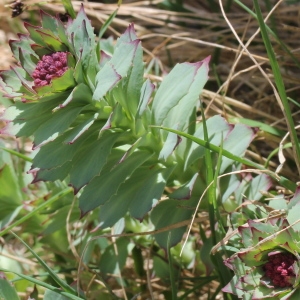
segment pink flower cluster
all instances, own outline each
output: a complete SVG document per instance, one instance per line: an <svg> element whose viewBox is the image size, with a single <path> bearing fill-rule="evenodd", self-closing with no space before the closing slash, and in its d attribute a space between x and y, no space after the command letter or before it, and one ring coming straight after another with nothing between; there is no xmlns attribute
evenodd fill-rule
<svg viewBox="0 0 300 300"><path fill-rule="evenodd" d="M63 75L66 70L68 69L67 62L67 53L65 52L56 52L48 55L44 55L40 61L38 62L36 67L33 73L32 72L32 76L34 80L34 85L35 87L39 87L44 86L50 84L51 80L55 77L59 77Z"/></svg>
<svg viewBox="0 0 300 300"><path fill-rule="evenodd" d="M293 270L293 264L296 260L296 258L290 253L275 253L277 254L273 254L269 255L268 262L263 266L266 276L270 278L275 287L288 287L292 286L292 282L294 281L295 275L294 271Z"/></svg>

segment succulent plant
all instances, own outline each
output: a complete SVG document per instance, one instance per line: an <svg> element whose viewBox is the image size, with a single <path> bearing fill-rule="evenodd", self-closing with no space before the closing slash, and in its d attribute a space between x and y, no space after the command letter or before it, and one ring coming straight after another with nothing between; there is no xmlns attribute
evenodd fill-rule
<svg viewBox="0 0 300 300"><path fill-rule="evenodd" d="M187 140L182 140L175 134L152 127L152 125L169 127L184 131L203 139L203 125L197 123L196 112L200 104L199 95L208 77L208 69L209 57L199 62L177 64L157 88L149 79L144 80L144 67L142 46L131 23L127 29L114 43L97 39L82 6L75 19L69 18L65 24L58 18L41 11L41 26L35 26L25 23L28 34L20 34L18 40L11 41L10 46L19 65L1 73L0 83L5 95L14 100L14 104L6 110L2 118L8 124L0 132L22 137L33 136L33 149L37 150L30 172L34 174L34 181L66 180L79 196L79 205L82 216L100 206L99 227L112 226L129 211L131 216L141 220L147 212L157 205L166 186L177 190L153 212L152 221L157 227L189 219L192 213L192 209L182 210L179 205L180 200L194 199L187 206L195 206L205 187L205 178L199 176L199 170L203 164L204 148ZM251 129L243 125L231 126L221 116L215 116L207 121L209 129L209 137L212 143L219 145L224 137L224 149L236 147L237 155L242 155L255 134ZM171 245L179 241L184 231L181 227L178 234L172 234ZM227 158L222 164L223 171L233 162ZM163 210L170 214L170 219L163 218ZM236 135L244 137L236 142ZM164 236L162 243L167 240Z"/></svg>
<svg viewBox="0 0 300 300"><path fill-rule="evenodd" d="M287 206L287 215L284 217L270 217L266 222L251 220L246 224L237 228L241 237L242 248L223 262L235 273L233 278L223 289L223 291L237 295L239 299L281 299L288 300L299 299L300 295L300 245L299 218L295 212L299 209L300 201L300 190L298 189L294 197Z"/></svg>

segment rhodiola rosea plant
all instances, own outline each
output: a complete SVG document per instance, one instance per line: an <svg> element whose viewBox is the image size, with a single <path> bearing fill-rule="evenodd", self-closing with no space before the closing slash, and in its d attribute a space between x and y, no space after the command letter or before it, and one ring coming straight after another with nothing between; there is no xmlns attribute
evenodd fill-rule
<svg viewBox="0 0 300 300"><path fill-rule="evenodd" d="M41 26L35 26L25 23L28 34L20 34L18 39L10 43L12 51L19 65L1 73L0 84L6 96L13 100L13 105L6 110L2 118L7 124L1 132L19 137L33 137L33 147L36 151L30 172L35 176L34 182L63 180L73 187L78 196L82 219L88 212L96 211L98 219L95 225L99 228L111 227L128 212L131 217L142 220L150 210L150 220L155 230L190 219L201 197L212 180L207 174L216 171L217 175L230 171L240 171L243 161L237 159L235 163L228 158L228 151L240 159L255 135L255 130L240 124L229 124L222 116L213 116L202 122L196 113L200 106L199 96L208 76L209 57L198 62L177 64L161 83L153 84L144 74L143 52L140 41L132 23L115 43L108 46L108 42L97 38L93 28L82 7L75 19L70 19L65 23L41 10ZM209 203L209 197L203 197L202 208L210 211L210 216L222 210L234 219L235 210L242 206L244 196L254 201L261 198L260 190L265 191L271 186L270 178L264 174L253 178L249 175L243 176L233 175L219 179L218 203ZM157 243L165 249L177 244L181 239L186 227L182 227L155 235ZM113 268L109 268L104 260L117 260L116 256L108 256L114 245L110 245L104 251L99 263L101 272L111 273ZM212 234L204 243L206 248L203 260L208 276L213 268L207 254L216 235ZM216 164L208 164L206 149L193 141L199 141L215 153L211 155ZM124 251L123 257L127 255L128 241L122 238L118 240ZM246 212L238 221L245 221L254 212L246 207ZM215 230L217 221L211 216L210 229ZM189 134L190 139L182 138L173 131ZM223 288L229 279L224 271ZM229 290L228 286L223 291L239 294L237 290ZM270 256L279 254L272 247ZM54 217L53 224L64 214ZM168 132L158 127L170 127ZM228 260L227 266L233 268ZM236 276L232 282L236 283Z"/></svg>
<svg viewBox="0 0 300 300"><path fill-rule="evenodd" d="M35 26L25 23L28 34L20 34L18 40L11 41L10 45L18 65L1 73L0 83L6 97L14 99L14 104L6 110L2 118L8 125L0 132L21 137L33 136L33 149L37 150L30 172L35 175L34 181L66 180L79 196L79 205L82 216L100 206L98 227L108 227L113 225L128 212L133 217L141 221L151 209L151 220L156 229L189 219L201 195L208 184L206 177L205 148L181 138L177 134L161 130L156 126L163 126L186 132L202 140L205 136L204 123L198 123L196 112L200 106L199 95L208 77L209 57L198 62L177 64L158 86L144 79L143 53L141 43L134 30L134 25L130 24L111 49L102 46L102 41L96 37L82 6L75 19L70 19L65 23L41 10L41 26ZM220 115L207 119L208 140L215 145L221 145L239 157L243 154L255 134L251 128L243 125L230 125ZM173 230L169 244L171 246L180 241L185 228ZM161 246L167 248L167 235L163 233L155 237ZM220 167L221 174L234 162L224 157ZM159 202L163 193L167 194L168 200Z"/></svg>

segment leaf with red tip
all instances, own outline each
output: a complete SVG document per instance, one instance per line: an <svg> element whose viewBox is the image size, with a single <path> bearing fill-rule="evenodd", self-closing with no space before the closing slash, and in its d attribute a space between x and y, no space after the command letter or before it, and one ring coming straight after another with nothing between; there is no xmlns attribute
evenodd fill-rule
<svg viewBox="0 0 300 300"><path fill-rule="evenodd" d="M38 128L34 134L34 149L35 149L53 140L70 127L73 122L84 108L82 107L73 107L69 106L53 113L53 115Z"/></svg>
<svg viewBox="0 0 300 300"><path fill-rule="evenodd" d="M0 84L4 91L6 96L10 98L21 96L23 93L28 94L28 91L24 86L21 80L17 75L16 77L16 73L23 77L21 78L25 78L26 74L25 70L20 67L15 67L14 69L2 71L1 73Z"/></svg>
<svg viewBox="0 0 300 300"><path fill-rule="evenodd" d="M40 32L42 31L46 33L51 34L51 31L49 30L43 30L42 27L38 26L35 26L30 24L26 22L24 22L24 26L27 30L29 32L29 36L33 41L39 45L46 47L47 47L47 45L45 41L44 41L42 37L37 31L38 29Z"/></svg>
<svg viewBox="0 0 300 300"><path fill-rule="evenodd" d="M125 42L121 44L116 48L114 53L110 62L115 69L118 74L123 77L126 76L131 66L137 50L140 44L140 40L135 40L131 42L128 42L130 43Z"/></svg>
<svg viewBox="0 0 300 300"><path fill-rule="evenodd" d="M47 48L52 50L55 52L61 51L62 52L68 51L68 49L66 45L62 43L59 39L54 36L53 36L52 32L50 33L45 30L38 30L34 31L39 35L42 37L41 38L46 45Z"/></svg>
<svg viewBox="0 0 300 300"><path fill-rule="evenodd" d="M129 42L127 43L134 41L138 39L138 38L135 31L134 27L134 23L130 23L125 32L118 38L117 42L117 46L121 45L124 42Z"/></svg>
<svg viewBox="0 0 300 300"><path fill-rule="evenodd" d="M193 108L197 105L201 91L208 78L208 65L210 57L209 57L204 60L196 63L187 63L177 64L162 82L154 98L152 108L152 116L153 124L158 125L163 125L169 127L178 126L179 130L185 127L189 115L193 112ZM171 85L173 88L169 89Z"/></svg>
<svg viewBox="0 0 300 300"><path fill-rule="evenodd" d="M53 182L57 180L61 180L62 181L67 177L70 170L72 166L72 162L68 161L62 165L55 168L49 169L42 169L37 171L33 181L31 182L34 183L41 181L51 181Z"/></svg>
<svg viewBox="0 0 300 300"><path fill-rule="evenodd" d="M107 92L121 80L121 76L117 73L113 66L109 63L107 63L98 73L96 77L96 84L97 82L96 88L93 95L93 99L99 101L105 96Z"/></svg>
<svg viewBox="0 0 300 300"><path fill-rule="evenodd" d="M199 173L196 173L191 179L190 181L180 187L169 195L169 198L172 199L181 200L185 200L190 199L193 189L194 185L196 181L199 176Z"/></svg>

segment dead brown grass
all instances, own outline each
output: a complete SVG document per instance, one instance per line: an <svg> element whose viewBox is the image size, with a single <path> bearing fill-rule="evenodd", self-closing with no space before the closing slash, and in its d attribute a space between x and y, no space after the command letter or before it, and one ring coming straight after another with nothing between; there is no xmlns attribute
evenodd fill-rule
<svg viewBox="0 0 300 300"><path fill-rule="evenodd" d="M167 71L177 62L200 60L212 54L212 65L209 83L206 88L211 92L205 91L205 100L214 99L210 107L220 112L239 115L272 123L277 122L284 130L285 126L282 113L274 101L274 93L269 83L245 51L237 61L242 48L220 11L212 12L207 1L197 1L191 0L185 1L184 7L190 11L185 13L165 10L157 7L163 0L149 1L134 1L124 0L118 11L118 14L107 34L120 35L131 21L135 23L135 27L146 51L145 61L149 62L153 57L160 61L162 70ZM289 5L282 3L272 14L273 21L276 25L273 29L277 32L280 39L286 44L296 57L300 58L299 35L300 31L299 24L300 5ZM226 16L240 39L245 45L258 28L257 21L234 3ZM3 6L4 0L0 1L0 12L2 20L0 27L0 41L3 58L1 62L0 69L6 68L12 60L6 45L7 40L16 34L16 29L22 28L21 21L10 18L10 9ZM274 46L289 95L293 98L298 94L300 76L299 69L285 52L274 42ZM119 7L115 4L108 4L84 1L85 9L97 30L115 9ZM272 82L272 75L263 43L258 33L247 48L252 57L258 62ZM59 2L49 1L45 4L30 4L38 1L23 1L29 5L28 11L21 15L20 19L28 19L40 8L60 12L65 11ZM81 6L82 1L73 1L76 11ZM245 0L244 4L251 8L252 0ZM267 13L262 1L262 10ZM272 1L275 5L278 1ZM269 20L268 25L273 24Z"/></svg>

